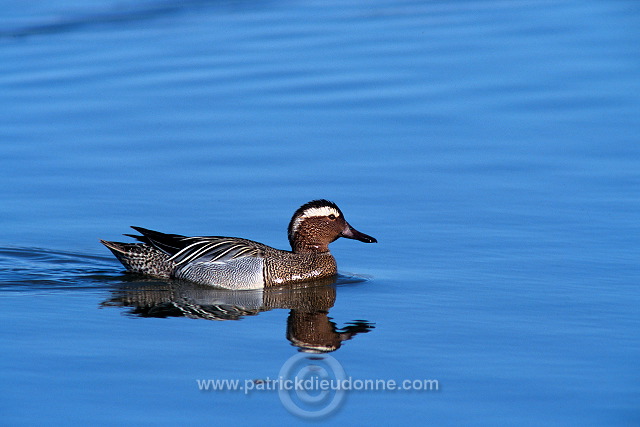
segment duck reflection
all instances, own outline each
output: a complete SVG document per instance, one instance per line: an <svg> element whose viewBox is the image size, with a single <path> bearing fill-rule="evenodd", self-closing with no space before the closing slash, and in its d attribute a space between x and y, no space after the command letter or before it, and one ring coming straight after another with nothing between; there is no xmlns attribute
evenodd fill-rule
<svg viewBox="0 0 640 427"><path fill-rule="evenodd" d="M218 320L239 320L246 316L255 316L262 312L277 309L290 309L287 321L287 339L301 351L309 353L325 353L334 351L340 348L343 342L361 333L366 333L375 328L371 322L363 320L356 320L346 323L343 328L338 328L329 315L329 311L336 301L336 278L331 278L287 287L237 291L213 288L182 281L137 280L123 283L116 289L112 291L113 295L100 306L131 307L129 314L142 317L186 317L195 319ZM337 283L345 283L360 281L340 276Z"/></svg>

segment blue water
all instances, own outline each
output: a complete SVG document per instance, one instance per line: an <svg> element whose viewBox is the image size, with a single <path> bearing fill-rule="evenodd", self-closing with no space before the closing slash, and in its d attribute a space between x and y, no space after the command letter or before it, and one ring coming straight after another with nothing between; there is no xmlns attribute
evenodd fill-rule
<svg viewBox="0 0 640 427"><path fill-rule="evenodd" d="M323 422L360 425L639 425L640 391L640 267L640 119L640 11L635 1L330 1L314 2L57 0L46 2L5 2L0 23L0 373L0 415L6 425L241 424L309 423L313 418L292 414L277 392L199 391L197 379L260 380L277 377L286 361L298 353L312 367L334 360L355 379L437 379L438 391L352 391ZM132 224L172 233L240 236L287 249L286 226L295 208L316 197L334 200L354 227L379 239L376 246L343 239L331 244L341 275L336 282L278 292L237 294L128 276L97 239L119 240ZM321 344L326 354L298 352Z"/></svg>

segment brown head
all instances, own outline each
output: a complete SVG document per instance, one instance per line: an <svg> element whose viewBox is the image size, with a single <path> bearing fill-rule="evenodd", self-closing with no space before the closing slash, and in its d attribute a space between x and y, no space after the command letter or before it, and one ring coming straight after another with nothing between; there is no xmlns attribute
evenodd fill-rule
<svg viewBox="0 0 640 427"><path fill-rule="evenodd" d="M368 243L376 243L376 239L356 230L348 224L338 206L328 200L314 200L303 205L294 213L288 228L288 236L293 251L297 253L314 252L326 252L330 243L341 237L353 239Z"/></svg>

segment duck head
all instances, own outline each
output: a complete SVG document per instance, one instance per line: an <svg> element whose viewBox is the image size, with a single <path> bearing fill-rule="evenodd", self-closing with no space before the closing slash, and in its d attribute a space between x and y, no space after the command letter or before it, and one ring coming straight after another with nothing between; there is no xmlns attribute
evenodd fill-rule
<svg viewBox="0 0 640 427"><path fill-rule="evenodd" d="M368 243L376 243L377 239L358 231L349 225L337 205L327 200L322 199L308 202L296 210L289 224L288 231L288 237L293 251L297 253L312 252L326 252L330 243L341 237L357 240Z"/></svg>

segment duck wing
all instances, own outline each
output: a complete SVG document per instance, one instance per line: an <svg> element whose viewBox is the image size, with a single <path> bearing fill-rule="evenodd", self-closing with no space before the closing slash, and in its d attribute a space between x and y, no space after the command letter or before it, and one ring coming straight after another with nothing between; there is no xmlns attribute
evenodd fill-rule
<svg viewBox="0 0 640 427"><path fill-rule="evenodd" d="M225 262L233 259L245 257L263 257L266 246L250 240L232 237L212 236L203 236L189 237L181 235L163 233L139 227L132 226L133 229L139 232L142 236L128 235L140 241L150 245L169 255L171 261L175 262L178 266L194 262Z"/></svg>

